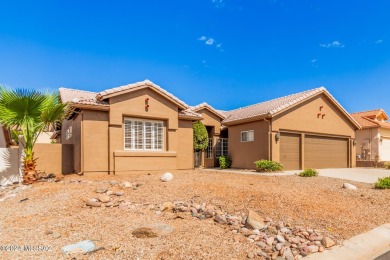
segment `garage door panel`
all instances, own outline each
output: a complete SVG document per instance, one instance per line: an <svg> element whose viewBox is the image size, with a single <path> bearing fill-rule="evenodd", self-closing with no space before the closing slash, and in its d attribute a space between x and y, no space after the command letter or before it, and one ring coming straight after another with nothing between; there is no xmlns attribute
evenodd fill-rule
<svg viewBox="0 0 390 260"><path fill-rule="evenodd" d="M284 170L293 170L300 169L300 135L294 134L290 134L282 133L280 139L280 161L283 165L284 166Z"/></svg>
<svg viewBox="0 0 390 260"><path fill-rule="evenodd" d="M333 138L329 137L313 136L305 136L305 149L304 156L305 168L348 168L348 139Z"/></svg>

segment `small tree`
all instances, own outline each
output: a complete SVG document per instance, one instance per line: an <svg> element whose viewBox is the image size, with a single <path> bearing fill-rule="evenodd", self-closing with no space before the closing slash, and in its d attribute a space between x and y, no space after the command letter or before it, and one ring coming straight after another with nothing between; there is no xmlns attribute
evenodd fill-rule
<svg viewBox="0 0 390 260"><path fill-rule="evenodd" d="M197 151L203 150L207 149L208 145L208 133L206 128L202 122L198 121L197 121L193 123L193 132L194 150Z"/></svg>
<svg viewBox="0 0 390 260"><path fill-rule="evenodd" d="M58 94L50 93L43 93L39 91L28 89L19 89L13 90L0 87L0 123L4 126L10 128L14 137L18 138L18 142L24 146L24 156L23 161L24 171L23 182L26 184L30 184L36 180L36 159L34 156L33 148L38 137L46 128L62 120L66 105L59 102Z"/></svg>

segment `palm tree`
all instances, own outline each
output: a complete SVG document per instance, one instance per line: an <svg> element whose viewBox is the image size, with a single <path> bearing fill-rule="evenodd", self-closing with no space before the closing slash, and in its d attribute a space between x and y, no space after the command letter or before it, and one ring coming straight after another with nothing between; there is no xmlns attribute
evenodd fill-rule
<svg viewBox="0 0 390 260"><path fill-rule="evenodd" d="M66 105L61 103L57 93L49 92L45 92L29 89L8 89L0 86L0 124L11 129L15 134L19 140L19 144L23 145L24 149L23 167L24 172L23 181L26 184L30 184L36 181L36 159L33 150L35 143L39 135L49 127L61 121L63 117Z"/></svg>

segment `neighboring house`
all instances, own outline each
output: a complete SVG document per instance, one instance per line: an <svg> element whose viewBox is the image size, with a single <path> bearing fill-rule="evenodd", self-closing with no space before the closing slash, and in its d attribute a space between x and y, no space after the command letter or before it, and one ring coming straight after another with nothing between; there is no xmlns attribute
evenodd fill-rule
<svg viewBox="0 0 390 260"><path fill-rule="evenodd" d="M257 104L234 110L225 112L226 119L221 123L228 127L229 153L232 158L232 167L239 168L253 168L255 160L266 159L281 162L286 170L291 170L309 168L343 168L356 166L356 149L354 145L355 131L361 129L359 125L325 88L319 88Z"/></svg>
<svg viewBox="0 0 390 260"><path fill-rule="evenodd" d="M253 169L255 160L266 159L278 161L285 165L285 169L355 167L356 163L356 149L354 145L355 131L361 127L323 87L230 111L217 110L206 103L191 107L173 95L150 81L140 82L103 91L98 93L64 88L59 89L61 101L70 104L60 133L56 132L52 137L64 144L72 144L74 168L75 172L94 173L122 173L141 170L157 170L190 169L196 166L213 167L218 166L217 158L222 155L230 155L233 162L232 167ZM192 122L201 120L206 127L209 135L209 148L200 154L199 161L193 150L193 135Z"/></svg>
<svg viewBox="0 0 390 260"><path fill-rule="evenodd" d="M390 123L386 121L390 119L383 109L379 109L375 110L365 111L351 114L359 123L362 127L362 129L357 131L356 133L357 159L359 161L375 161L376 157L381 161L390 161Z"/></svg>

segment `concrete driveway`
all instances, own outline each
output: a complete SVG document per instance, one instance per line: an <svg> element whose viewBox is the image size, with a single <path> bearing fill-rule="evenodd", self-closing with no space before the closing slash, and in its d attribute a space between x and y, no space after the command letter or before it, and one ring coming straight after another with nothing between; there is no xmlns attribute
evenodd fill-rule
<svg viewBox="0 0 390 260"><path fill-rule="evenodd" d="M371 168L341 168L339 169L318 169L320 177L321 176L343 179L355 181L359 182L370 183L374 183L380 178L390 176L390 170ZM302 171L286 171L283 173L290 174L294 174Z"/></svg>

